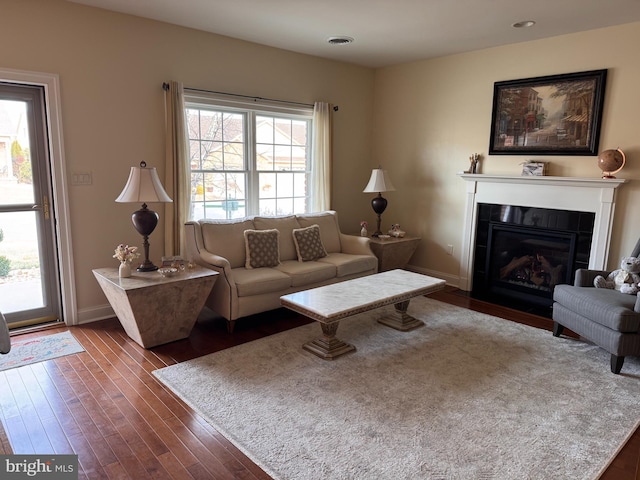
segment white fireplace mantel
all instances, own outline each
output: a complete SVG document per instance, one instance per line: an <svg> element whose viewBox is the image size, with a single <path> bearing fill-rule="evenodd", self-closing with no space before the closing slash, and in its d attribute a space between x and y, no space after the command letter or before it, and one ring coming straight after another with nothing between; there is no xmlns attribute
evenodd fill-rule
<svg viewBox="0 0 640 480"><path fill-rule="evenodd" d="M471 291L472 283L478 204L487 203L588 212L595 213L594 229L588 268L605 270L606 266L615 205L615 190L628 180L622 179L612 179L538 176L507 176L480 174L458 174L466 183L466 202L461 257L460 278L460 289Z"/></svg>

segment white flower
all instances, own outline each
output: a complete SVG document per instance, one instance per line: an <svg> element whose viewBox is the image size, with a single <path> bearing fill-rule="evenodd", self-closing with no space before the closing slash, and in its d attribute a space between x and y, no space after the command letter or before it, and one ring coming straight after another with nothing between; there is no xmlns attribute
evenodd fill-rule
<svg viewBox="0 0 640 480"><path fill-rule="evenodd" d="M131 262L140 255L137 251L138 248L135 246L131 246L120 244L116 247L114 256L112 257L117 259L121 262Z"/></svg>

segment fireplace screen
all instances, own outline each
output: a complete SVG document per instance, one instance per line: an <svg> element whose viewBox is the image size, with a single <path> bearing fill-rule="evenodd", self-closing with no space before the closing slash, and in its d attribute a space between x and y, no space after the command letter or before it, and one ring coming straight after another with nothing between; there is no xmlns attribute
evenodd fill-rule
<svg viewBox="0 0 640 480"><path fill-rule="evenodd" d="M487 289L491 292L529 300L536 297L551 298L554 286L561 283L571 283L572 272L575 256L576 234L569 232L557 232L511 225L490 224L488 235L488 254L486 260L486 273Z"/></svg>

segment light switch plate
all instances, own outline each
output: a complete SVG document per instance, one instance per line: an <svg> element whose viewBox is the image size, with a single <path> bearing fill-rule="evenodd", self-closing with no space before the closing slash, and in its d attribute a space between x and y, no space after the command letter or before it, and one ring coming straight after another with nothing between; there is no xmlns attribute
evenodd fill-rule
<svg viewBox="0 0 640 480"><path fill-rule="evenodd" d="M71 176L71 185L92 185L92 172L73 172Z"/></svg>

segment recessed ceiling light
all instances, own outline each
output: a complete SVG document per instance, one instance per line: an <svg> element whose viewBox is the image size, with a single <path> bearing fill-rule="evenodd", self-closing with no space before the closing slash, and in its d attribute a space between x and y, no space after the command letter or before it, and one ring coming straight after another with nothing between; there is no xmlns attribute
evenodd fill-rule
<svg viewBox="0 0 640 480"><path fill-rule="evenodd" d="M352 43L354 40L354 38L346 36L332 36L327 39L327 42L332 45L342 45Z"/></svg>
<svg viewBox="0 0 640 480"><path fill-rule="evenodd" d="M512 23L512 27L517 28L528 28L534 26L536 22L531 20L528 20L524 21L520 21L513 24Z"/></svg>

